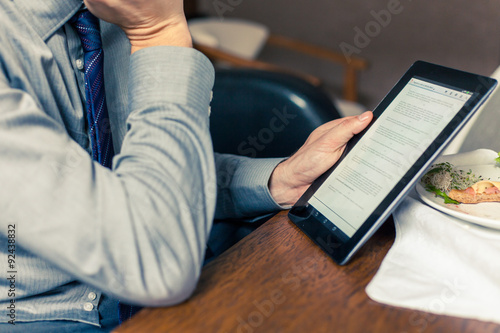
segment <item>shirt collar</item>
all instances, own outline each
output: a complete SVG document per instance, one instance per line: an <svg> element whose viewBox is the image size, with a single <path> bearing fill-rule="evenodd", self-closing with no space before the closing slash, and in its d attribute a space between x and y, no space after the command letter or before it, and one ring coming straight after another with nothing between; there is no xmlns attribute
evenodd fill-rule
<svg viewBox="0 0 500 333"><path fill-rule="evenodd" d="M43 40L47 40L50 36L68 21L83 5L83 0L14 0L13 2L26 17Z"/></svg>

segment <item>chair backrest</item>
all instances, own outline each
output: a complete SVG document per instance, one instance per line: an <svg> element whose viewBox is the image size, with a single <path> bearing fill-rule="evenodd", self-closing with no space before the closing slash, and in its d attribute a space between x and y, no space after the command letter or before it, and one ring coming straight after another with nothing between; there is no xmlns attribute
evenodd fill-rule
<svg viewBox="0 0 500 333"><path fill-rule="evenodd" d="M214 95L211 105L211 132L215 151L221 153L227 153L252 157L286 157L295 152L305 141L310 133L317 127L325 122L341 117L327 93L297 77L281 73L246 69L217 70L214 88Z"/></svg>

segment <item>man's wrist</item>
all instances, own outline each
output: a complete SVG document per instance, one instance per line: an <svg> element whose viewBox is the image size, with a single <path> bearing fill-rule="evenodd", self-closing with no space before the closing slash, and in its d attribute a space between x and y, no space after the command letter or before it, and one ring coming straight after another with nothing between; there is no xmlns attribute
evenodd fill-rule
<svg viewBox="0 0 500 333"><path fill-rule="evenodd" d="M287 162L285 161L277 166L271 175L268 186L269 186L269 190L274 200L281 206L293 206L303 193L305 189L302 187L296 187L292 185L289 181L289 177L286 173L286 166L283 164Z"/></svg>
<svg viewBox="0 0 500 333"><path fill-rule="evenodd" d="M133 53L144 48L156 46L169 46L192 47L192 41L187 22L183 21L175 24L171 24L164 26L160 26L149 28L137 28L133 30L126 30L125 32L131 44L131 52Z"/></svg>

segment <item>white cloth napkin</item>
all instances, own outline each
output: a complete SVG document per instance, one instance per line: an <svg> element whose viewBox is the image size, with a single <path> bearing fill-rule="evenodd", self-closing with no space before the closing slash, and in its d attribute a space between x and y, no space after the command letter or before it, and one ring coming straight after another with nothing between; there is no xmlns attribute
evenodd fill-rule
<svg viewBox="0 0 500 333"><path fill-rule="evenodd" d="M427 312L500 323L500 231L473 225L440 212L426 205L417 199L408 196L395 211L394 218L396 229L396 241L384 259L380 268L366 289L368 296L375 301L394 306L404 307ZM452 156L451 163L465 161L471 166L471 161L491 163L490 158L497 154L489 150L476 151Z"/></svg>

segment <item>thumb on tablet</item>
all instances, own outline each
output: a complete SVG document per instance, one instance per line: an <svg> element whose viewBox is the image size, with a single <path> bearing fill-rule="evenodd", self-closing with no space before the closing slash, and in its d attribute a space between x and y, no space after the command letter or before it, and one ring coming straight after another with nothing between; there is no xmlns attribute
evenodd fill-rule
<svg viewBox="0 0 500 333"><path fill-rule="evenodd" d="M278 165L273 172L270 178L269 187L271 194L277 203L285 206L294 204L311 184L317 178L337 162L341 155L347 142L356 134L362 131L369 124L373 117L372 112L368 111L358 116L354 116L337 119L322 125L312 132L302 147L293 155L288 159Z"/></svg>
<svg viewBox="0 0 500 333"><path fill-rule="evenodd" d="M372 111L367 111L357 116L342 118L343 121L336 126L331 129L333 133L329 133L330 139L337 141L337 143L341 145L345 145L354 135L359 133L366 128L371 121L373 117Z"/></svg>

